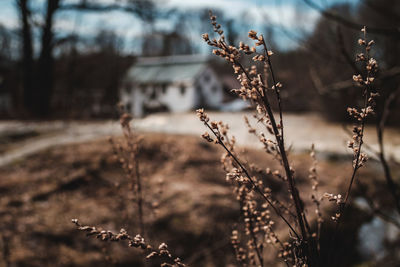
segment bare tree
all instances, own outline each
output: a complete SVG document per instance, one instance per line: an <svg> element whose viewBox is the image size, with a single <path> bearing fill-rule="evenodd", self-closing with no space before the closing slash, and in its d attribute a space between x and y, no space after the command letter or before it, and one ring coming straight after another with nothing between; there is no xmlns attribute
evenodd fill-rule
<svg viewBox="0 0 400 267"><path fill-rule="evenodd" d="M32 28L30 22L30 17L31 13L28 7L28 0L17 0L17 5L22 26L21 32L22 46L22 57L23 95L23 103L24 107L28 110L32 110L33 108L33 60L33 51L32 32Z"/></svg>
<svg viewBox="0 0 400 267"><path fill-rule="evenodd" d="M133 0L119 1L109 4L100 4L95 1L89 1L83 0L77 3L71 4L65 4L63 0L47 0L45 3L46 8L42 15L43 19L43 24L39 25L40 37L40 46L38 58L35 58L34 53L33 30L36 25L33 21L32 16L32 11L30 7L31 0L15 0L20 18L22 47L22 54L23 100L23 104L26 112L34 116L44 117L50 114L51 105L54 83L54 48L58 41L54 35L54 21L56 13L62 10L70 10L90 12L106 12L116 10L132 13L133 15L142 19L150 21L155 18L155 4L150 0L145 0L137 1Z"/></svg>

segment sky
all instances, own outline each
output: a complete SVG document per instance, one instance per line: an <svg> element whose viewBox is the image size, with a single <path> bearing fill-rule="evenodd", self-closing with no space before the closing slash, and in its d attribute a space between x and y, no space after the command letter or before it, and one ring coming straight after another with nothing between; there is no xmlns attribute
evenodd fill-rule
<svg viewBox="0 0 400 267"><path fill-rule="evenodd" d="M247 24L252 26L254 30L264 30L260 25L265 25L265 21L279 29L284 28L285 30L294 34L302 35L312 31L313 27L320 16L318 12L304 5L303 0L156 0L156 2L162 9L174 8L184 11L206 9L219 9L225 12L225 16L235 19L242 18L246 11ZM138 53L138 43L134 43L144 34L140 26L140 21L131 15L126 13L117 11L101 13L88 13L68 11L69 12L59 12L56 18L55 31L59 34L65 34L73 32L85 36L91 36L95 35L99 28L112 30L124 40L124 51L127 53ZM18 29L18 17L15 6L15 0L0 0L0 24L10 29ZM278 31L275 37L278 44L283 49L297 48L297 44L293 39ZM326 7L335 3L357 3L358 0L312 0L322 6ZM32 7L36 9L43 8L45 0L31 0ZM172 27L171 22L161 20L156 23L157 28L165 28ZM95 2L106 3L114 2L114 0L95 0ZM196 35L190 37L196 43L201 37ZM79 2L79 0L62 0L66 3ZM199 49L204 51L204 46Z"/></svg>

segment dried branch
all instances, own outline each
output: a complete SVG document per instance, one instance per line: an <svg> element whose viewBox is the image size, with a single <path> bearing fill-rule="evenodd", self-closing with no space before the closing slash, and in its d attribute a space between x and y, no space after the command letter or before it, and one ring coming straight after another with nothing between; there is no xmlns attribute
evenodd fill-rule
<svg viewBox="0 0 400 267"><path fill-rule="evenodd" d="M314 256L314 242L309 242L309 238L312 234L304 212L304 205L300 197L293 175L293 171L290 166L284 142L283 114L280 93L281 83L277 82L271 60L272 52L268 48L263 35L259 35L254 31L249 31L249 38L256 42L254 47L250 47L241 42L238 48L227 44L220 25L216 22L216 18L210 11L210 16L214 31L219 35L219 39L210 39L208 34L204 34L203 37L207 44L216 48L213 51L214 54L223 58L231 64L234 70L238 75L238 79L242 87L234 91L245 100L249 100L256 105L256 109L258 113L263 114L266 119L263 121L269 132L275 137L276 147L280 157L280 161L285 171L286 181L290 195L294 205L296 216L296 221L300 229L301 237L295 232L297 239L299 243L294 250L298 249L299 255L298 259L309 265L315 265L317 260ZM247 178L248 182L252 184L254 190L259 193L267 199L243 166L224 143L222 138L214 128L209 125L207 116L202 109L197 111L200 119L213 134L217 138L215 142L221 145L233 159ZM264 64L264 69L268 69L273 83L272 87L268 87L268 83L263 79L262 75L257 72L257 68L254 64L250 70L243 67L239 60L241 56L240 51L248 55L254 55L253 62L260 62ZM277 122L270 103L267 93L268 89L274 91L278 105L279 117L279 124ZM264 49L262 54L256 54L256 46L260 46ZM272 206L277 214L286 222L287 221L280 213L275 206ZM208 141L213 140L208 134L202 136ZM293 229L288 222L289 229L293 231ZM272 204L268 199L267 203Z"/></svg>
<svg viewBox="0 0 400 267"><path fill-rule="evenodd" d="M312 8L320 13L320 14L329 19L339 23L346 27L356 30L358 30L364 26L360 24L347 19L332 11L330 11L326 10L319 6L314 2L310 0L303 0L304 4L305 3ZM369 33L370 32L374 34L387 36L394 37L397 39L400 39L400 29L396 28L386 28L372 27L368 26Z"/></svg>
<svg viewBox="0 0 400 267"><path fill-rule="evenodd" d="M124 171L127 178L133 191L136 201L138 215L137 217L141 236L145 236L145 230L143 210L143 194L139 163L139 146L140 138L136 136L132 131L130 124L132 117L128 114L124 112L121 106L121 111L120 122L126 144L126 148L122 145L117 145L111 137L109 140L112 146L115 157L118 159L121 166Z"/></svg>
<svg viewBox="0 0 400 267"><path fill-rule="evenodd" d="M85 232L87 236L93 236L101 240L106 242L108 241L113 242L124 241L128 241L128 246L142 249L143 251L147 253L146 259L158 258L164 261L160 266L163 267L185 267L180 258L172 256L168 249L168 246L164 243L159 245L158 249L154 249L151 245L146 242L144 238L140 235L136 235L134 238L130 236L125 229L121 229L119 233L117 234L107 230L100 230L93 226L84 226L79 223L78 219L72 219L72 223L76 225L78 230Z"/></svg>

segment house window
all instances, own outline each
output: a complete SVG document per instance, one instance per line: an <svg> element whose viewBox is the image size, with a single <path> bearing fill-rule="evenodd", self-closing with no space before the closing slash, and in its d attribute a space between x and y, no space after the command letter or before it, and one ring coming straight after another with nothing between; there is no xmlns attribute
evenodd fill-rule
<svg viewBox="0 0 400 267"><path fill-rule="evenodd" d="M167 90L167 84L163 84L161 85L162 91L162 93L165 94Z"/></svg>
<svg viewBox="0 0 400 267"><path fill-rule="evenodd" d="M151 99L153 100L157 98L157 87L155 86L153 86L152 91L150 96L150 100Z"/></svg>
<svg viewBox="0 0 400 267"><path fill-rule="evenodd" d="M142 84L142 85L139 86L141 93L144 94L146 90L146 86Z"/></svg>
<svg viewBox="0 0 400 267"><path fill-rule="evenodd" d="M181 85L180 87L180 91L181 95L184 95L186 91L186 89L185 85Z"/></svg>

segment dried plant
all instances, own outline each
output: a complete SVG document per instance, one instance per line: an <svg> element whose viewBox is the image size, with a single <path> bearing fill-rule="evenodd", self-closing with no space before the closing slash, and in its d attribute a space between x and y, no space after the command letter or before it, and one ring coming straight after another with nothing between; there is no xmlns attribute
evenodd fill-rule
<svg viewBox="0 0 400 267"><path fill-rule="evenodd" d="M366 28L362 29L364 36L358 43L365 48L365 52L357 55L357 61L365 62L365 77L359 74L353 76L353 80L363 88L364 105L361 109L349 108L348 112L357 122L353 129L353 140L349 142L349 146L353 151L353 169L348 188L344 196L340 194L325 193L321 198L317 194L318 184L314 146L311 153L313 163L310 169L310 178L313 192L311 198L316 207L317 222L315 230L311 229L305 209L305 205L300 196L293 169L290 165L287 152L285 147L283 115L280 93L282 84L276 80L271 58L273 54L268 48L263 36L252 30L248 34L249 38L255 41L254 47L241 42L238 48L232 45L227 44L224 34L214 15L210 11L210 19L218 38L210 38L209 34L203 34L203 38L210 46L214 47L213 53L230 63L242 88L233 90L244 100L250 102L254 107L255 111L253 117L273 136L273 140L269 139L264 133L258 133L250 124L246 117L245 122L250 132L258 137L266 152L273 155L281 165L285 175L281 175L279 170L272 172L287 184L291 204L278 202L276 197L265 182L249 171L250 165L240 160L238 155L235 151L235 139L227 135L228 126L220 122L211 121L203 109L197 110L198 116L209 131L201 136L209 142L213 142L221 146L226 151L222 161L227 174L227 180L231 181L235 188L235 193L240 204L245 226L244 234L249 238L245 248L241 246L239 231L234 230L232 236L232 242L238 262L244 265L264 266L263 247L268 243L277 244L280 251L279 255L287 265L304 266L319 266L320 260L320 246L319 242L323 220L320 206L323 197L336 203L338 210L332 218L336 225L336 231L339 224L339 220L346 207L357 172L367 160L366 154L362 152L363 139L366 120L373 113L375 102L375 98L379 95L370 88L379 64L370 55L370 50L374 42L366 39ZM283 243L273 230L274 221L269 214L271 209L277 218L283 221L289 230L290 237L288 242ZM253 65L247 68L242 65L241 60L243 54L252 56ZM278 118L273 112L272 104L274 100L277 102ZM263 64L263 72L258 71L257 63ZM292 206L295 212L289 211Z"/></svg>
<svg viewBox="0 0 400 267"><path fill-rule="evenodd" d="M363 141L366 119L374 113L375 99L379 94L373 91L371 85L374 81L376 73L378 69L378 64L376 60L370 56L370 51L374 43L373 39L369 41L367 39L366 27L362 28L363 38L358 40L359 45L364 47L365 52L357 54L357 61L363 62L365 65L366 75L364 76L360 74L353 76L353 80L363 88L364 104L361 109L353 108L348 108L347 111L357 122L352 129L354 134L352 139L347 146L353 150L353 170L349 185L343 202L340 206L340 213L344 210L349 198L354 180L360 167L362 167L367 160L367 156L362 150Z"/></svg>
<svg viewBox="0 0 400 267"><path fill-rule="evenodd" d="M322 198L319 196L318 191L319 181L317 172L317 168L318 162L316 158L314 143L311 148L310 156L313 160L312 165L309 170L309 178L311 182L312 188L313 193L311 194L311 198L313 202L315 205L315 212L317 216L317 229L315 233L313 233L313 236L316 240L318 253L320 253L320 243L321 229L323 221L321 210L321 202Z"/></svg>
<svg viewBox="0 0 400 267"><path fill-rule="evenodd" d="M140 172L139 159L139 145L141 141L141 138L133 133L130 124L132 117L127 113L123 112L123 107L120 107L121 113L120 120L120 124L122 128L125 144L117 143L111 138L108 139L113 149L114 155L119 162L129 182L129 186L133 193L136 201L137 209L137 217L140 230L140 233L143 237L145 234L145 228L143 214L143 199L142 184Z"/></svg>
<svg viewBox="0 0 400 267"><path fill-rule="evenodd" d="M143 184L140 172L139 159L139 148L142 138L133 132L131 125L132 116L124 111L123 106L119 106L121 115L120 118L120 123L123 133L123 141L120 142L110 137L109 141L112 147L115 159L119 162L126 176L130 189L133 193L137 208L136 216L139 227L139 234L133 238L122 228L118 234L114 234L110 231L100 230L93 226L82 226L76 218L71 221L77 226L78 230L87 232L87 236L95 236L103 241L118 241L127 240L130 247L138 247L149 253L146 257L146 259L158 258L166 260L160 265L165 267L170 266L182 267L187 265L184 265L179 258L174 258L170 253L166 244L162 243L158 249L153 249L150 245L146 243L144 237L146 233L146 229L144 219L144 207L146 203L143 191ZM153 188L155 197L160 197L162 193L163 180L158 180L158 188ZM149 205L154 212L159 206L158 201L153 201Z"/></svg>
<svg viewBox="0 0 400 267"><path fill-rule="evenodd" d="M168 249L168 246L164 243L159 245L158 249L154 248L149 244L145 240L142 236L138 234L134 237L130 236L125 229L121 229L119 233L115 234L110 231L98 229L93 226L84 226L79 223L78 219L72 219L72 223L76 225L78 230L85 232L87 236L93 236L105 242L110 241L110 242L127 241L129 247L139 248L147 253L146 259L158 258L164 262L159 266L166 267L185 267L186 265L182 263L180 258L172 256Z"/></svg>
<svg viewBox="0 0 400 267"><path fill-rule="evenodd" d="M352 107L354 108L349 107L347 110L349 114L355 121L352 131L352 139L348 143L348 148L352 149L353 156L352 165L353 170L349 182L344 198L341 194L335 195L331 193L325 193L324 197L337 204L337 212L332 218L335 222L339 222L348 202L351 192L358 170L364 165L368 158L366 153L362 152L364 133L366 121L370 116L374 114L375 100L379 95L378 93L374 92L372 85L375 79L375 76L378 69L378 64L376 60L370 56L370 51L374 43L373 40L368 40L365 26L361 31L363 34L363 38L358 39L358 44L364 48L364 51L356 55L356 61L364 63L365 74L359 74L353 75L353 80L357 85L358 87L362 88L362 94L364 99L363 106L360 108ZM339 223L336 225L336 232L338 227Z"/></svg>
<svg viewBox="0 0 400 267"><path fill-rule="evenodd" d="M376 122L376 135L378 142L378 149L376 149L366 143L363 144L370 154L380 161L382 168L388 191L393 199L393 202L398 214L400 214L400 189L399 185L395 180L388 160L385 154L384 139L384 132L386 123L391 111L391 107L400 93L400 87L394 90L386 97L381 97L382 105L382 110L377 109L377 114L375 118ZM358 188L369 207L371 213L392 224L398 227L400 223L385 212L376 201L368 194L366 185L358 181ZM363 72L352 59L350 55L346 50L341 30L338 27L338 41L340 50L348 65L357 73L361 73L354 78L358 80L360 75L365 79L365 71ZM373 77L374 84L370 83L374 86L376 80L380 80L381 83L389 79L394 77L393 73L389 70L384 72L381 71L377 77ZM352 136L354 136L352 132L345 128L345 132ZM364 45L368 42L363 42L361 38L360 44ZM361 55L357 58L362 59L366 56ZM314 84L318 87L321 87L316 83ZM347 88L348 84L344 87Z"/></svg>
<svg viewBox="0 0 400 267"><path fill-rule="evenodd" d="M362 151L365 126L367 118L374 114L375 100L379 95L378 93L374 91L372 85L375 79L375 76L378 69L378 64L376 60L370 56L371 49L374 44L374 40L368 40L366 26L361 29L363 37L358 40L358 44L364 48L364 51L356 55L356 61L363 63L364 65L365 74L359 74L353 75L353 80L362 90L362 94L364 98L364 102L362 108L349 107L347 110L349 114L355 121L352 132L353 133L352 138L348 143L348 147L352 149L353 155L352 165L353 169L348 187L344 197L340 194L336 195L326 193L324 196L330 200L337 204L337 211L334 216L330 217L336 222L334 233L332 235L332 245L329 253L329 257L333 257L333 249L336 245L336 235L339 230L340 220L342 217L349 199L358 170L364 165L368 158L367 154Z"/></svg>
<svg viewBox="0 0 400 267"><path fill-rule="evenodd" d="M300 197L294 176L294 170L290 165L285 146L283 116L280 92L282 84L276 80L271 59L273 52L268 49L263 35L259 35L254 31L249 31L249 38L256 42L252 47L241 42L238 48L227 44L223 32L214 15L210 13L211 22L219 38L210 39L209 34L204 34L203 38L210 46L214 47L213 53L229 62L233 68L241 85L240 89L233 90L243 99L249 101L255 106L255 117L267 130L274 137L274 141L266 139L264 133L259 136L267 152L273 152L282 166L285 174L283 178L287 185L289 194L295 211L294 222L290 222L282 213L281 209L273 203L270 190L262 181L251 175L235 154L233 147L229 142L222 123L211 122L204 110L198 110L198 116L212 134L211 138L208 132L202 135L208 141L213 141L223 147L232 161L228 176L234 178L239 187L238 191L247 190L246 197L240 199L242 207L257 207L256 203L251 206L242 200L251 197L256 193L261 196L266 203L265 208L271 208L274 212L289 228L291 235L290 242L285 246L268 227L262 226L267 231L262 234L267 236L266 241L272 238L281 244L283 260L288 264L301 266L305 264L311 266L317 264L317 243L310 228L304 210L304 204ZM242 54L252 55L254 63L262 62L264 69L268 69L267 75L258 72L256 64L246 69L240 62ZM279 114L278 123L273 112L269 92L273 92L276 100ZM259 248L263 246L254 241L254 249L258 257L258 265L263 266L263 259ZM246 214L251 214L259 219L258 224L269 224L267 219L259 217L259 211L250 209ZM252 219L245 218L249 227L246 231L252 235ZM249 253L249 263L254 264L253 256ZM262 47L261 53L256 52L258 45ZM255 132L255 128L250 128L250 132ZM270 87L268 81L273 82ZM250 252L253 247L249 247Z"/></svg>

